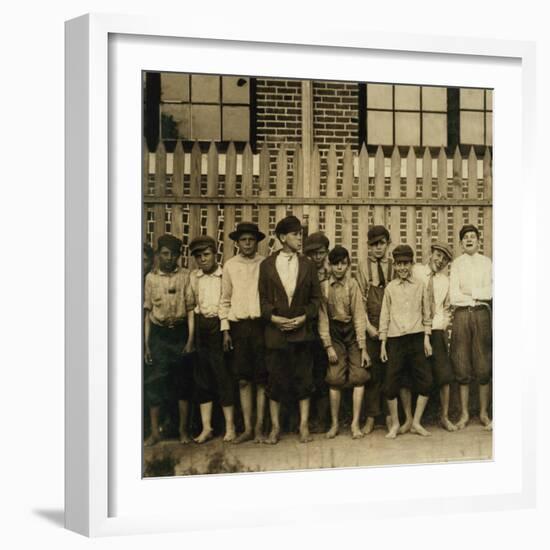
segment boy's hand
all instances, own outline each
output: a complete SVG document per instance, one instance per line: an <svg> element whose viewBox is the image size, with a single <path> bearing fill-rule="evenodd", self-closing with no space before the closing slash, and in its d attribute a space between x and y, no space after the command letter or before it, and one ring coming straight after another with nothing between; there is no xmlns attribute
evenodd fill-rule
<svg viewBox="0 0 550 550"><path fill-rule="evenodd" d="M426 357L428 357L432 356L432 352L433 353L429 335L425 333L424 342L424 349Z"/></svg>
<svg viewBox="0 0 550 550"><path fill-rule="evenodd" d="M333 347L334 346L329 346L326 350L328 358L330 364L334 364L333 365L338 363L338 357Z"/></svg>
<svg viewBox="0 0 550 550"><path fill-rule="evenodd" d="M233 348L232 339L229 330L225 330L224 332L223 330L223 348L224 352L228 352L234 349Z"/></svg>
<svg viewBox="0 0 550 550"><path fill-rule="evenodd" d="M287 330L289 329L285 328L290 320L288 318L276 315L272 315L271 320L271 321L275 326L281 330Z"/></svg>
<svg viewBox="0 0 550 550"><path fill-rule="evenodd" d="M369 368L372 366L372 362L370 357L366 349L362 349L361 352L361 364L363 368Z"/></svg>
<svg viewBox="0 0 550 550"><path fill-rule="evenodd" d="M186 343L182 352L183 355L192 353L193 351L193 343L192 339L188 339Z"/></svg>
<svg viewBox="0 0 550 550"><path fill-rule="evenodd" d="M368 334L371 339L378 339L379 335L378 329L373 325L370 323L368 323L366 329Z"/></svg>
<svg viewBox="0 0 550 550"><path fill-rule="evenodd" d="M383 363L385 363L388 361L388 357L386 347L386 340L382 341L381 347L380 358Z"/></svg>
<svg viewBox="0 0 550 550"><path fill-rule="evenodd" d="M305 314L298 317L294 318L290 320L291 324L293 330L297 329L304 325L304 324L306 320L306 316Z"/></svg>
<svg viewBox="0 0 550 550"><path fill-rule="evenodd" d="M152 363L152 358L150 350L148 347L146 347L145 352L145 360L146 364L151 365Z"/></svg>

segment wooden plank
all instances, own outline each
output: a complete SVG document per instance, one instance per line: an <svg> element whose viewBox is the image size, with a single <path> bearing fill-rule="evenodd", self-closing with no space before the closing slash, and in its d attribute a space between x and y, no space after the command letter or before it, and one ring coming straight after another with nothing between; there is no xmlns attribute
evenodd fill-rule
<svg viewBox="0 0 550 550"><path fill-rule="evenodd" d="M468 171L468 198L477 198L478 194L477 189L477 158L473 146L469 150L467 169ZM478 227L479 212L478 208L472 206L468 208L468 222Z"/></svg>
<svg viewBox="0 0 550 550"><path fill-rule="evenodd" d="M456 205L456 199L462 198L462 158L458 146L456 147L453 159L453 197ZM459 233L463 223L463 208L457 205L453 209L453 240L452 244L455 256L458 256L461 252Z"/></svg>
<svg viewBox="0 0 550 550"><path fill-rule="evenodd" d="M287 196L287 156L285 147L282 144L279 148L277 157L276 180L276 194L278 198L283 198ZM287 210L286 202L276 207L276 222L285 217Z"/></svg>
<svg viewBox="0 0 550 550"><path fill-rule="evenodd" d="M428 260L430 253L430 247L432 239L431 219L432 215L432 207L422 207L422 250L421 254L423 263ZM422 173L422 194L424 198L431 198L432 194L432 159L430 151L428 147L426 147L423 158Z"/></svg>
<svg viewBox="0 0 550 550"><path fill-rule="evenodd" d="M302 133L303 185L304 193L307 197L312 195L311 188L313 152L314 130L313 101L313 85L311 80L303 80L301 84L302 116ZM309 216L309 209L305 206L303 214ZM308 222L308 230L311 226Z"/></svg>
<svg viewBox="0 0 550 550"><path fill-rule="evenodd" d="M346 199L352 198L353 192L354 167L353 164L353 155L350 144L345 147L343 161L343 198ZM347 249L351 256L353 256L352 250L353 210L353 206L342 206L342 245Z"/></svg>
<svg viewBox="0 0 550 550"><path fill-rule="evenodd" d="M228 147L226 154L226 164L225 187L225 197L233 199L236 194L236 169L237 159L236 150L233 142L231 142ZM224 209L224 262L234 255L234 243L229 237L229 233L235 229L235 208L234 204L225 204Z"/></svg>
<svg viewBox="0 0 550 550"><path fill-rule="evenodd" d="M155 156L155 196L157 199L165 193L166 169L166 150L163 142L159 140ZM165 233L165 204L157 203L154 207L154 240L155 244L159 237Z"/></svg>
<svg viewBox="0 0 550 550"><path fill-rule="evenodd" d="M318 147L319 146L315 145L311 156L311 170L310 191L310 195L312 198L316 198L320 197L320 157ZM309 234L319 231L319 214L320 208L316 205L309 207L308 230Z"/></svg>
<svg viewBox="0 0 550 550"><path fill-rule="evenodd" d="M252 198L253 196L253 154L249 143L247 143L242 155L242 193L243 197ZM253 215L253 210L252 205L248 204L242 208L242 221L252 221Z"/></svg>
<svg viewBox="0 0 550 550"><path fill-rule="evenodd" d="M367 238L368 226L368 193L369 171L369 158L367 148L363 142L359 155L359 172L358 176L359 182L359 198L363 204L359 208L359 234L358 259L360 264L366 261L368 254Z"/></svg>
<svg viewBox="0 0 550 550"><path fill-rule="evenodd" d="M259 181L259 196L263 198L269 197L270 173L270 154L266 143L264 142L260 152ZM261 205L259 208L259 216L258 221L260 230L265 233L266 237L264 240L259 243L259 253L265 256L268 254L269 238L271 232L269 225L269 205Z"/></svg>
<svg viewBox="0 0 550 550"><path fill-rule="evenodd" d="M325 233L329 240L332 248L335 244L336 236L336 209L335 205L339 203L337 195L336 181L337 175L337 162L336 149L334 144L331 144L327 156L327 199L331 199L331 204L325 208Z"/></svg>
<svg viewBox="0 0 550 550"><path fill-rule="evenodd" d="M483 250L484 254L492 258L493 254L493 206L488 206L483 209L484 230L483 235ZM492 201L492 160L489 148L486 148L483 160L483 171L484 187L483 198Z"/></svg>
<svg viewBox="0 0 550 550"><path fill-rule="evenodd" d="M447 158L445 150L442 146L439 152L437 163L438 198L447 198ZM448 242L448 232L447 207L438 207L438 240L444 242Z"/></svg>
<svg viewBox="0 0 550 550"><path fill-rule="evenodd" d="M385 180L385 166L383 149L379 145L375 157L375 172L374 181L375 185L374 194L375 198L384 198ZM385 207L378 205L374 207L374 225L385 225Z"/></svg>
<svg viewBox="0 0 550 550"><path fill-rule="evenodd" d="M149 151L145 139L143 139L142 148L142 197L145 197L147 193L149 170ZM144 243L147 242L147 215L148 207L145 201L142 201L142 240Z"/></svg>
<svg viewBox="0 0 550 550"><path fill-rule="evenodd" d="M190 196L200 196L201 184L201 172L202 154L197 140L192 147L190 163ZM201 234L201 217L200 206L195 204L190 205L189 222L189 240L193 239Z"/></svg>
<svg viewBox="0 0 550 550"><path fill-rule="evenodd" d="M417 159L413 147L410 147L408 152L407 159L406 188L406 198L413 200L416 198L417 166ZM413 249L416 249L416 206L407 206L407 218L406 241Z"/></svg>
<svg viewBox="0 0 550 550"><path fill-rule="evenodd" d="M179 139L174 152L173 186L173 192L175 197L183 199L184 186L183 182L185 170L185 156L182 143ZM172 205L172 233L179 238L182 238L183 234L183 213L182 205L177 203Z"/></svg>
<svg viewBox="0 0 550 550"><path fill-rule="evenodd" d="M209 148L207 159L207 197L217 197L218 193L218 153L214 141L211 141ZM207 234L214 238L217 242L218 238L218 208L216 204L211 204L207 206Z"/></svg>
<svg viewBox="0 0 550 550"><path fill-rule="evenodd" d="M395 201L395 206L390 206L390 234L392 242L397 243L401 242L400 227L400 208L399 204L400 192L401 166L401 158L397 146L395 146L391 156L390 189L390 197Z"/></svg>
<svg viewBox="0 0 550 550"><path fill-rule="evenodd" d="M293 191L292 195L296 197L304 197L303 165L303 158L301 146L297 143L294 148L293 167ZM293 214L303 222L304 208L301 203L293 208Z"/></svg>

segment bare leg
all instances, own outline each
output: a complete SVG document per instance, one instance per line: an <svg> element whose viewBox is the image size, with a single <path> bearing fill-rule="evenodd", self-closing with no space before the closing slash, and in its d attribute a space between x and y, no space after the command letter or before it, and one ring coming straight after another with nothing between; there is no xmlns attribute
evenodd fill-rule
<svg viewBox="0 0 550 550"><path fill-rule="evenodd" d="M391 423L388 434L385 437L389 439L395 439L398 433L400 425L399 426L398 409L398 404L397 397L393 399L387 401L391 419Z"/></svg>
<svg viewBox="0 0 550 550"><path fill-rule="evenodd" d="M375 422L375 418L373 417L367 417L366 423L365 424L363 428L363 434L366 435L370 434L374 429Z"/></svg>
<svg viewBox="0 0 550 550"><path fill-rule="evenodd" d="M441 418L440 416L441 425L448 431L452 432L457 430L457 427L449 420L448 413L450 397L450 385L446 384L441 387L440 390Z"/></svg>
<svg viewBox="0 0 550 550"><path fill-rule="evenodd" d="M460 395L461 415L456 425L458 430L464 429L468 423L469 419L469 384L460 384Z"/></svg>
<svg viewBox="0 0 550 550"><path fill-rule="evenodd" d="M269 403L272 428L270 433L266 441L267 444L274 444L278 443L279 439L280 431L280 418L279 420L280 412L280 403L279 403L270 399Z"/></svg>
<svg viewBox="0 0 550 550"><path fill-rule="evenodd" d="M491 421L488 415L489 390L490 388L489 384L479 385L480 411L480 421L483 426L486 427L490 425Z"/></svg>
<svg viewBox="0 0 550 550"><path fill-rule="evenodd" d="M189 410L189 401L180 400L178 401L179 417L179 429L180 443L185 444L191 442L188 432L187 426Z"/></svg>
<svg viewBox="0 0 550 550"><path fill-rule="evenodd" d="M250 440L253 438L252 423L252 385L248 382L243 380L239 380L240 400L243 414L244 426L244 432L232 441L236 444L239 444Z"/></svg>
<svg viewBox="0 0 550 550"><path fill-rule="evenodd" d="M310 401L309 397L304 399L300 400L299 404L300 414L300 424L299 431L300 437L299 439L301 443L306 443L312 441L312 438L309 431L309 409Z"/></svg>
<svg viewBox="0 0 550 550"><path fill-rule="evenodd" d="M223 406L222 408L224 416L225 422L225 433L223 441L228 442L232 441L236 438L234 419L234 406Z"/></svg>
<svg viewBox="0 0 550 550"><path fill-rule="evenodd" d="M405 421L403 425L399 428L399 433L404 434L410 430L413 423L412 405L412 401L411 392L408 388L400 388L400 396L405 415Z"/></svg>
<svg viewBox="0 0 550 550"><path fill-rule="evenodd" d="M200 411L202 426L202 430L198 437L194 438L194 442L201 444L206 442L213 438L213 430L211 425L212 409L212 402L208 402L206 403L200 403Z"/></svg>
<svg viewBox="0 0 550 550"><path fill-rule="evenodd" d="M359 421L360 423L360 417L361 409L364 393L364 386L357 386L353 388L353 414L351 428L352 438L354 439L363 438L363 433L360 428Z"/></svg>
<svg viewBox="0 0 550 550"><path fill-rule="evenodd" d="M266 399L265 394L265 387L262 385L258 385L256 389L256 415L255 434L254 443L261 443L265 441L265 436L263 431L264 419L265 403Z"/></svg>
<svg viewBox="0 0 550 550"><path fill-rule="evenodd" d="M152 446L156 444L161 439L159 427L160 410L160 406L156 406L154 407L150 407L149 411L150 415L151 427L151 434L144 443L145 446Z"/></svg>
<svg viewBox="0 0 550 550"><path fill-rule="evenodd" d="M432 434L426 430L421 424L421 419L429 398L428 396L418 395L415 410L414 416L410 432L416 434L423 436L429 436Z"/></svg>
<svg viewBox="0 0 550 550"><path fill-rule="evenodd" d="M330 405L331 419L331 426L329 430L326 434L326 438L331 439L335 437L338 433L339 429L339 413L341 398L341 391L336 388L330 387L329 392Z"/></svg>

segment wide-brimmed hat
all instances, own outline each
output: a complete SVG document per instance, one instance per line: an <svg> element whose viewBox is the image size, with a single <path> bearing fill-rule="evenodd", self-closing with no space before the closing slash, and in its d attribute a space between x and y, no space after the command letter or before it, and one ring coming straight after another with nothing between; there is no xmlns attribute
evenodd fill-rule
<svg viewBox="0 0 550 550"><path fill-rule="evenodd" d="M451 249L449 245L446 243L440 241L436 241L431 244L431 250L438 250L444 254L448 257L449 261L453 261L453 254Z"/></svg>
<svg viewBox="0 0 550 550"><path fill-rule="evenodd" d="M262 232L261 232L256 224L251 222L242 222L237 225L235 230L228 235L232 240L237 241L243 233L247 233L254 234L258 242L262 241L266 235Z"/></svg>

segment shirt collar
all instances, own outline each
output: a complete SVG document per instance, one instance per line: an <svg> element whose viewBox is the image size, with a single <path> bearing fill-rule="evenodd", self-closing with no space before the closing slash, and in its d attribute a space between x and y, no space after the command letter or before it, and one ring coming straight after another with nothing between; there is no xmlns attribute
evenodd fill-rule
<svg viewBox="0 0 550 550"><path fill-rule="evenodd" d="M166 272L162 271L158 266L154 271L155 273L161 276L171 276L179 272L180 268L179 266L175 266L177 267L171 272Z"/></svg>
<svg viewBox="0 0 550 550"><path fill-rule="evenodd" d="M279 253L280 256L288 260L289 261L293 259L295 257L297 257L297 253L296 252L292 252L288 253L281 250Z"/></svg>
<svg viewBox="0 0 550 550"><path fill-rule="evenodd" d="M218 265L217 269L212 273L208 274L205 273L200 269L197 270L196 275L199 278L203 276L214 277L221 277L223 272L221 266Z"/></svg>
<svg viewBox="0 0 550 550"><path fill-rule="evenodd" d="M389 259L388 260L387 254L380 259L380 263L384 264L388 263ZM374 257L374 255L369 253L368 257L372 262L377 263L378 261L378 259Z"/></svg>
<svg viewBox="0 0 550 550"><path fill-rule="evenodd" d="M329 278L328 278L330 286L337 285L344 286L348 280L350 276L349 269L348 270L342 279L339 280L335 278L333 274L330 274Z"/></svg>
<svg viewBox="0 0 550 550"><path fill-rule="evenodd" d="M413 281L414 283L412 273L408 278L404 279L401 279L398 275L396 278L398 284L404 285L405 282L411 283L412 285Z"/></svg>

